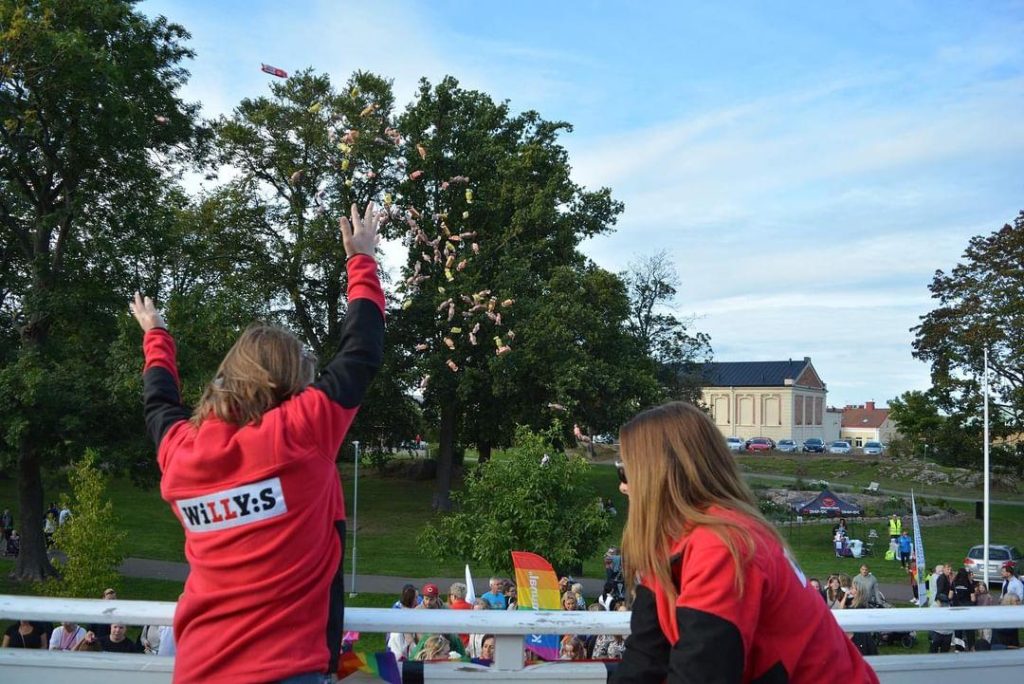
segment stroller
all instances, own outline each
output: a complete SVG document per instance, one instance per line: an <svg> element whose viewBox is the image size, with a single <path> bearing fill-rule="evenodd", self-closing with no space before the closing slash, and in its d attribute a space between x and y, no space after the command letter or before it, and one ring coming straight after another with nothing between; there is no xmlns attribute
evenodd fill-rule
<svg viewBox="0 0 1024 684"><path fill-rule="evenodd" d="M871 633L877 645L894 645L899 644L908 649L913 648L916 643L916 632L881 632L879 633ZM877 593L877 600L873 601L869 604L869 608L893 608L894 606L887 600L882 592L878 589Z"/></svg>
<svg viewBox="0 0 1024 684"><path fill-rule="evenodd" d="M625 596L624 583L624 577L622 571L622 560L621 551L616 547L610 547L604 556L605 577L606 583L613 585L613 594L616 599L623 599Z"/></svg>

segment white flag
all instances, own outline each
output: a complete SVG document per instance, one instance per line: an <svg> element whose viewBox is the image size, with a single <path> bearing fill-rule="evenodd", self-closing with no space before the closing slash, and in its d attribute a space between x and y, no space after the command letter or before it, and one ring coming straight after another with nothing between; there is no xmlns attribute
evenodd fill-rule
<svg viewBox="0 0 1024 684"><path fill-rule="evenodd" d="M465 580L467 587L467 592L465 600L470 603L473 603L476 599L472 576L468 562L465 567Z"/></svg>

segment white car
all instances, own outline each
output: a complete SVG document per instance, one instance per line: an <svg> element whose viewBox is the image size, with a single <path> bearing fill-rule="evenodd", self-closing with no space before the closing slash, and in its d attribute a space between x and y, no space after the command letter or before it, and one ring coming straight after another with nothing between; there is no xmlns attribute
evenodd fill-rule
<svg viewBox="0 0 1024 684"><path fill-rule="evenodd" d="M851 451L851 446L849 442L838 440L830 443L828 447L828 453L833 454L849 454Z"/></svg>
<svg viewBox="0 0 1024 684"><path fill-rule="evenodd" d="M745 441L738 437L727 437L726 442L727 446L731 451L738 452L744 451L745 447Z"/></svg>
<svg viewBox="0 0 1024 684"><path fill-rule="evenodd" d="M880 455L884 453L884 446L881 442L875 441L869 441L864 444L862 451L866 455Z"/></svg>

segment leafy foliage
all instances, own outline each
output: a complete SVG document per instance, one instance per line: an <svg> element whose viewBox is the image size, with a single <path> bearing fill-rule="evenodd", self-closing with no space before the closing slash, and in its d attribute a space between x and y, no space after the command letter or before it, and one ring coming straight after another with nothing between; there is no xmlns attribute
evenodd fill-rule
<svg viewBox="0 0 1024 684"><path fill-rule="evenodd" d="M488 461L467 475L463 489L453 494L458 508L425 528L418 540L419 546L439 558L460 558L512 574L511 550L530 551L543 556L557 568L576 567L599 549L610 529L610 521L596 492L586 485L584 475L590 466L584 459L555 452L547 438L520 427L506 459ZM545 455L549 455L548 463L541 465Z"/></svg>
<svg viewBox="0 0 1024 684"><path fill-rule="evenodd" d="M61 504L73 512L67 523L58 527L53 537L55 547L64 553L67 561L59 567L60 577L42 583L40 588L44 595L66 597L100 597L105 587L116 587L119 580L118 569L125 556L124 549L127 534L121 530L111 502L105 498L105 478L97 468L97 452L87 449L82 458L72 464L69 475L71 496L63 495Z"/></svg>

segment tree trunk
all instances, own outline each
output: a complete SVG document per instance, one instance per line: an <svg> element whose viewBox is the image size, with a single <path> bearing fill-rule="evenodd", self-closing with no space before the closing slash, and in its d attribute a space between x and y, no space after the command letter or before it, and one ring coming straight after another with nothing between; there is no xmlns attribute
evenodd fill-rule
<svg viewBox="0 0 1024 684"><path fill-rule="evenodd" d="M451 500L450 495L452 476L456 426L457 410L454 399L442 403L437 461L437 470L436 485L433 500L433 510L440 512L449 512L451 508Z"/></svg>
<svg viewBox="0 0 1024 684"><path fill-rule="evenodd" d="M21 537L21 546L13 574L15 578L24 581L39 581L57 574L48 557L43 530L44 519L43 504L44 500L39 453L24 440L20 446L18 460L19 521L16 527Z"/></svg>
<svg viewBox="0 0 1024 684"><path fill-rule="evenodd" d="M492 452L492 445L488 442L481 441L477 446L478 450L478 463L481 464L488 462L491 458Z"/></svg>

